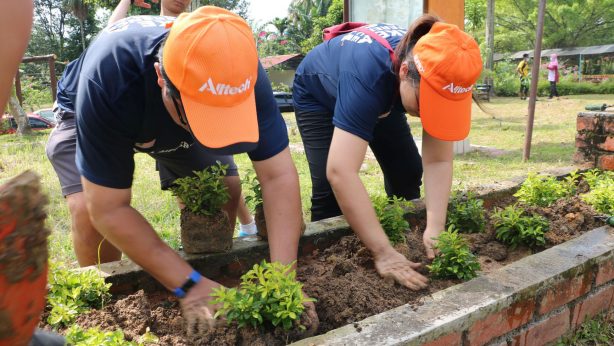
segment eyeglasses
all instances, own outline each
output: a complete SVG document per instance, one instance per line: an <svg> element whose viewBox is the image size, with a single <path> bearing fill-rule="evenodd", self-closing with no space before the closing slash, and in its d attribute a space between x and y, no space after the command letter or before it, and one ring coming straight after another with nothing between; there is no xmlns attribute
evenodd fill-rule
<svg viewBox="0 0 614 346"><path fill-rule="evenodd" d="M183 111L183 107L180 106L176 98L177 97L172 96L171 98L175 107L177 113L180 121L182 125L186 126L188 129L189 131L189 125Z"/></svg>

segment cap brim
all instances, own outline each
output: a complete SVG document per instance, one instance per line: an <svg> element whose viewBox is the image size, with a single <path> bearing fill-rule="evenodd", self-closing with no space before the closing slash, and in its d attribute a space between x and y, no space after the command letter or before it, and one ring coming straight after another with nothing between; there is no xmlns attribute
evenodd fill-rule
<svg viewBox="0 0 614 346"><path fill-rule="evenodd" d="M456 141L465 139L469 134L471 123L471 110L472 100L471 93L467 93L467 97L457 101L448 99L442 96L423 79L420 80L420 98L419 102L421 122L425 131L434 138L447 141Z"/></svg>
<svg viewBox="0 0 614 346"><path fill-rule="evenodd" d="M234 154L247 151L254 148L258 142L259 136L255 96L253 92L244 101L231 107L215 107L202 104L188 97L181 97L189 126L193 135L205 148L225 154Z"/></svg>

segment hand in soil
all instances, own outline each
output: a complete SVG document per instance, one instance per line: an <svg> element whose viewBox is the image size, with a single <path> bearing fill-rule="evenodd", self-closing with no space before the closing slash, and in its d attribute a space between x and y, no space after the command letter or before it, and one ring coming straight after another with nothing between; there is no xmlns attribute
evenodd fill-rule
<svg viewBox="0 0 614 346"><path fill-rule="evenodd" d="M318 330L319 324L319 318L316 311L315 304L310 301L305 303L304 302L305 309L303 313L305 315L305 319L308 323L305 325L307 328L304 333L304 337L309 337L315 335ZM306 298L310 298L309 297L303 290L303 294ZM303 320L303 318L300 319Z"/></svg>
<svg viewBox="0 0 614 346"><path fill-rule="evenodd" d="M402 285L413 290L419 290L427 287L428 279L416 271L420 266L420 263L411 262L404 256L395 250L391 248L384 254L374 254L374 259L375 267L379 275L386 279L390 278Z"/></svg>
<svg viewBox="0 0 614 346"><path fill-rule="evenodd" d="M217 320L214 317L217 307L210 304L212 289L222 286L213 281L204 278L200 282L193 287L188 293L186 297L180 300L182 314L186 322L186 329L188 338L193 339L203 335L209 330L215 328Z"/></svg>
<svg viewBox="0 0 614 346"><path fill-rule="evenodd" d="M437 255L437 251L438 250L434 249L434 246L437 242L436 238L439 237L439 236L441 232L435 231L425 230L424 234L423 235L423 240L426 251L427 258L430 260L434 260L436 253Z"/></svg>

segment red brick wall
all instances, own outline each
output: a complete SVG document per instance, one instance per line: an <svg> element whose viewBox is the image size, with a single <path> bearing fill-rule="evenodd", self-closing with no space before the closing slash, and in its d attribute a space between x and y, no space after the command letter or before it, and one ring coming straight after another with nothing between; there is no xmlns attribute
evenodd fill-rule
<svg viewBox="0 0 614 346"><path fill-rule="evenodd" d="M491 313L467 326L461 331L452 331L449 335L444 335L425 345L461 345L465 346L484 345L543 345L551 343L557 340L567 333L577 328L585 321L603 311L614 308L614 257L610 257L598 259L594 265L585 267L572 275L565 275L555 282L550 283L533 294L526 295L510 302L499 310Z"/></svg>
<svg viewBox="0 0 614 346"><path fill-rule="evenodd" d="M614 113L602 112L580 112L577 117L576 154L575 152L574 161L581 164L586 163L590 166L610 170L614 170Z"/></svg>

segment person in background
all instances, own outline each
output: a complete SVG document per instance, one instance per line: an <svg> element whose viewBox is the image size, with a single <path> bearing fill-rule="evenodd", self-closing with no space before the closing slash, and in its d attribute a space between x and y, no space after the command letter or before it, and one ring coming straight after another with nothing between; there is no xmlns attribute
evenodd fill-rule
<svg viewBox="0 0 614 346"><path fill-rule="evenodd" d="M550 54L550 61L547 66L548 72L548 80L550 84L550 90L549 99L555 97L560 98L557 89L557 84L559 80L558 59L556 54Z"/></svg>
<svg viewBox="0 0 614 346"><path fill-rule="evenodd" d="M528 96L529 88L529 79L528 75L529 71L529 63L528 65L529 58L529 54L523 53L523 58L517 67L516 72L518 73L520 81L520 88L519 95L521 100L525 100Z"/></svg>
<svg viewBox="0 0 614 346"><path fill-rule="evenodd" d="M237 217L239 221L239 237L245 237L252 236L257 234L257 229L254 218L247 207L245 201L243 194L241 194L237 210ZM129 9L131 4L144 8L151 8L151 5L144 0L121 0L110 17L107 25L110 25L128 16ZM161 10L160 15L163 16L178 17L181 13L186 12L192 0L161 0ZM152 0L153 3L158 3L158 0Z"/></svg>
<svg viewBox="0 0 614 346"><path fill-rule="evenodd" d="M434 258L435 239L445 228L446 215L452 180L453 141L462 140L468 135L471 119L472 89L483 68L477 41L454 25L443 23L436 16L424 15L415 21L408 30L392 24L374 24L366 26L363 31L354 31L338 36L315 47L302 61L296 72L293 89L296 118L309 164L312 183L312 219L317 220L343 214L354 231L373 255L377 272L383 277L390 277L410 289L417 290L427 287L427 279L416 271L420 264L411 262L392 247L378 220L368 194L358 174L368 147L372 149L383 171L385 188L388 195L412 199L419 197L422 174L424 168L427 220L423 240L428 258ZM405 112L420 117L424 130L422 134L422 160L410 132Z"/></svg>

